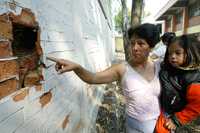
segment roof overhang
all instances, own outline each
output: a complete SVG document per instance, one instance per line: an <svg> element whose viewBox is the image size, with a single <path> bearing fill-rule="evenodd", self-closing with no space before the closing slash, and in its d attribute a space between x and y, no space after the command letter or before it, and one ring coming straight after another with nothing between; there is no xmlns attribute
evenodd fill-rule
<svg viewBox="0 0 200 133"><path fill-rule="evenodd" d="M164 4L164 7L159 11L155 17L155 18L157 21L160 20L166 19L166 17L175 13L176 13L177 10L179 10L184 7L188 4L188 0L169 0L165 6Z"/></svg>

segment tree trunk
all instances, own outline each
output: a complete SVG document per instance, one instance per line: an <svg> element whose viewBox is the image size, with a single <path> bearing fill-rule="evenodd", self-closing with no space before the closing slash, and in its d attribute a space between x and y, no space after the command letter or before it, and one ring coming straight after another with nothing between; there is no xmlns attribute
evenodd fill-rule
<svg viewBox="0 0 200 133"><path fill-rule="evenodd" d="M143 0L132 0L132 4L131 17L131 26L134 27L139 26L137 25L141 24L141 21L143 9Z"/></svg>
<svg viewBox="0 0 200 133"><path fill-rule="evenodd" d="M123 24L122 28L123 36L123 43L125 54L125 59L128 60L128 32L127 34L128 26L128 13L126 4L126 0L121 0L122 6L122 12Z"/></svg>

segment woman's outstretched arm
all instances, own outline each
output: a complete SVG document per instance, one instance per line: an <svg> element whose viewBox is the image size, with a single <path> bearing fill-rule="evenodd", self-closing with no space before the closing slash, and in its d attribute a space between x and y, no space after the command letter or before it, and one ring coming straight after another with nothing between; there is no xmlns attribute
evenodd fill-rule
<svg viewBox="0 0 200 133"><path fill-rule="evenodd" d="M91 72L87 70L80 65L71 61L63 59L59 59L51 57L47 57L47 59L51 60L55 62L56 62L56 69L58 73L63 73L65 72L74 71L78 77L82 79L84 81L90 84L98 84L109 83L118 80L120 80L124 69L123 64L119 64L113 65L105 70L100 72L94 73Z"/></svg>

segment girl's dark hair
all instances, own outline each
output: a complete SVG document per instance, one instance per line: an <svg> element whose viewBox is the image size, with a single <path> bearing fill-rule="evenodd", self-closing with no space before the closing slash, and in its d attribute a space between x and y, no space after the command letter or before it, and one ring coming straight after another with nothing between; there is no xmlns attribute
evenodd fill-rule
<svg viewBox="0 0 200 133"><path fill-rule="evenodd" d="M183 48L186 54L186 60L184 64L179 68L186 70L199 69L200 67L200 42L196 39L198 38L192 37L190 37L186 35L181 35L183 36L173 38L169 44L167 48L166 54L165 55L164 62L167 64L169 64L168 59L168 48L171 44L176 42L177 43Z"/></svg>
<svg viewBox="0 0 200 133"><path fill-rule="evenodd" d="M128 31L128 36L129 40L134 36L135 36L139 38L143 39L148 43L151 48L153 48L160 40L160 35L158 27L156 25L148 23L144 23L146 24L142 24L137 27L133 28L130 28Z"/></svg>

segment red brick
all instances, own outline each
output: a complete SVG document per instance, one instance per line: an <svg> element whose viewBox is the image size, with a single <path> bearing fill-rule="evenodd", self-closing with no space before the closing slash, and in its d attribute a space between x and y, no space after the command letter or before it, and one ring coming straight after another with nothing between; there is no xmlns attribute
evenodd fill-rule
<svg viewBox="0 0 200 133"><path fill-rule="evenodd" d="M18 59L19 63L19 67L21 68L25 68L29 70L27 71L32 70L33 70L37 68L37 66L39 58L36 52L32 53L32 54L21 57Z"/></svg>
<svg viewBox="0 0 200 133"><path fill-rule="evenodd" d="M69 122L69 120L70 114L68 114L65 118L62 124L62 129L64 130L67 126Z"/></svg>
<svg viewBox="0 0 200 133"><path fill-rule="evenodd" d="M49 90L49 92L45 93L40 97L40 101L39 101L41 105L41 107L45 107L51 100L52 98L52 94Z"/></svg>
<svg viewBox="0 0 200 133"><path fill-rule="evenodd" d="M29 73L25 76L24 83L25 88L26 86L30 86L37 85L38 84L40 80L40 76L37 71L32 71L28 72Z"/></svg>
<svg viewBox="0 0 200 133"><path fill-rule="evenodd" d="M28 69L26 68L20 68L19 71L19 86L20 88L23 87L24 80L26 73L27 75Z"/></svg>
<svg viewBox="0 0 200 133"><path fill-rule="evenodd" d="M18 64L16 60L6 60L4 61L0 61L0 81L2 81L6 79L10 79L9 78L14 76L17 75L18 75L18 70L19 72L18 65Z"/></svg>
<svg viewBox="0 0 200 133"><path fill-rule="evenodd" d="M12 22L28 26L33 27L39 26L38 25L38 23L34 20L36 20L34 15L31 11L30 9L22 9L22 10L21 14L17 16L12 13L9 14L10 19L11 17Z"/></svg>
<svg viewBox="0 0 200 133"><path fill-rule="evenodd" d="M8 57L13 55L11 45L12 44L8 41L0 41L0 58Z"/></svg>
<svg viewBox="0 0 200 133"><path fill-rule="evenodd" d="M0 16L0 30L1 28L0 33L0 37L4 38L5 39L13 40L12 28L12 24L10 20L9 22L9 17L6 15L4 14Z"/></svg>
<svg viewBox="0 0 200 133"><path fill-rule="evenodd" d="M21 91L21 92L14 96L13 97L13 101L18 102L25 99L25 98L29 93L29 89L28 89Z"/></svg>
<svg viewBox="0 0 200 133"><path fill-rule="evenodd" d="M13 79L5 80L7 81L0 82L0 99L2 99L4 97L8 96L8 95L13 93L14 92L18 89L18 82L14 77Z"/></svg>

